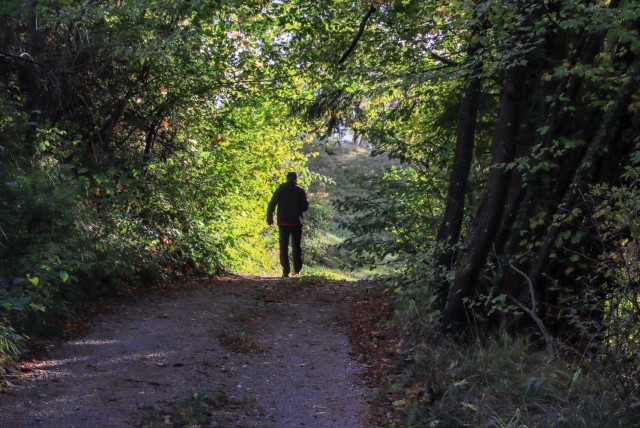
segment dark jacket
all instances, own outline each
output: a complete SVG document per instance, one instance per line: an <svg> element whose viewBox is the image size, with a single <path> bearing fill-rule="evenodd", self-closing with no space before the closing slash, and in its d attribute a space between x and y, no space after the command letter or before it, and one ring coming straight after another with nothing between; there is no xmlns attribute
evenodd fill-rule
<svg viewBox="0 0 640 428"><path fill-rule="evenodd" d="M268 205L267 214L267 222L272 225L273 219L273 215L277 204L277 225L282 226L303 225L303 212L308 211L308 202L305 190L300 186L291 182L287 182L280 185L274 193Z"/></svg>

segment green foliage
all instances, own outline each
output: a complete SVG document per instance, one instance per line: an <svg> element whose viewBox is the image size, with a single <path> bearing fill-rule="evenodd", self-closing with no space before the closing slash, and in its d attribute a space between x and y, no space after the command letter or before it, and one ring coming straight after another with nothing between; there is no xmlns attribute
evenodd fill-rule
<svg viewBox="0 0 640 428"><path fill-rule="evenodd" d="M3 231L0 249L0 256L5 262L0 269L0 281L3 286L0 292L0 299L5 310L14 312L23 322L35 322L43 311L48 310L60 316L68 315L67 307L59 296L68 293L67 284L76 284L79 279L78 275L83 269L90 270L92 263L83 208L79 196L81 189L65 171L48 165L33 165L28 175L3 174L2 180L0 214L2 221L0 227Z"/></svg>
<svg viewBox="0 0 640 428"><path fill-rule="evenodd" d="M61 324L98 295L129 292L132 288L188 275L216 273L224 269L272 271L277 259L271 252L276 240L263 221L268 196L287 170L304 171L302 124L289 114L290 98L307 90L281 61L280 30L275 24L272 14L241 2L213 3L209 2L179 3L161 0L149 2L72 2L64 1L3 4L0 13L8 24L0 32L0 38L6 45L0 57L0 267L0 315L21 334L60 332ZM36 29L28 24L38 16Z"/></svg>
<svg viewBox="0 0 640 428"><path fill-rule="evenodd" d="M385 171L398 163L385 156L372 156L371 149L344 141L340 143L333 141L323 146L317 141L306 150L319 150L319 154L308 161L308 168L318 176L309 185L310 210L306 218L307 226L303 242L306 261L312 271L323 274L332 271L339 277L361 278L389 272L393 267L385 265L364 263L358 255L360 250L357 245L344 245L346 241L356 238L351 232L351 227L357 227L357 219L347 210L337 210L336 205L348 200L370 197L370 182L378 179Z"/></svg>
<svg viewBox="0 0 640 428"><path fill-rule="evenodd" d="M436 224L429 219L437 219L432 201L425 189L431 189L432 183L411 169L393 167L381 176L370 175L360 178L361 185L368 190L366 195L349 196L336 202L337 210L346 214L347 221L342 225L350 232L350 236L342 245L356 256L355 262L367 266L374 266L379 263L395 263L402 265L423 249L426 242L433 237Z"/></svg>
<svg viewBox="0 0 640 428"><path fill-rule="evenodd" d="M305 237L303 243L304 244L303 251L306 259L315 263L323 265L329 262L328 257L331 251L341 240L340 238L329 231L329 227L334 218L333 207L326 193L312 193L307 197L311 200L309 209L305 216L305 226L303 232Z"/></svg>
<svg viewBox="0 0 640 428"><path fill-rule="evenodd" d="M640 198L637 185L640 175L640 169L635 159L634 165L627 168L624 175L625 185L618 186L600 185L592 187L589 197L593 199L594 217L598 222L596 231L598 240L607 250L600 257L593 272L583 274L581 278L585 288L573 304L572 322L579 326L593 346L598 346L600 362L604 365L613 385L629 409L637 408L640 401L640 320L640 270L638 262L640 255L640 217L637 209ZM607 286L606 291L594 286L594 278L603 277ZM598 318L589 315L586 311L598 313ZM637 157L637 150L632 157Z"/></svg>

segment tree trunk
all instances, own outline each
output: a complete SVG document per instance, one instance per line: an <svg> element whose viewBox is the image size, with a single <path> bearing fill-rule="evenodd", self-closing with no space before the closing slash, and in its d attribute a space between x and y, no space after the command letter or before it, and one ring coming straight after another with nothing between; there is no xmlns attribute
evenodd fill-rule
<svg viewBox="0 0 640 428"><path fill-rule="evenodd" d="M467 88L463 91L457 122L457 137L451 174L449 184L444 215L437 234L437 242L442 251L437 259L437 265L451 268L453 260L453 251L451 246L458 242L462 225L464 213L464 203L473 154L474 140L477 118L481 85L480 79L472 77Z"/></svg>
<svg viewBox="0 0 640 428"><path fill-rule="evenodd" d="M513 66L507 73L503 87L498 120L494 138L491 163L492 167L487 182L487 193L484 197L472 225L465 252L460 262L455 280L449 292L442 323L443 329L450 331L460 330L463 326L465 318L464 298L469 296L472 290L479 272L485 260L501 219L510 179L510 173L498 165L511 162L515 153L516 139L519 129L521 112L526 92L525 68L521 66Z"/></svg>

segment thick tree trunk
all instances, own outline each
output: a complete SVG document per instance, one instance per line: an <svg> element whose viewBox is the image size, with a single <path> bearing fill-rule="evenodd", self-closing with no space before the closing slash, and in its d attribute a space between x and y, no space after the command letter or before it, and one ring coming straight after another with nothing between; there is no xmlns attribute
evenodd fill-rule
<svg viewBox="0 0 640 428"><path fill-rule="evenodd" d="M481 81L477 78L472 78L462 95L461 103L457 121L457 137L443 220L438 230L437 241L442 251L437 259L437 265L451 268L453 260L453 251L450 246L457 242L460 235L464 214L464 203L473 154L474 140L481 87Z"/></svg>
<svg viewBox="0 0 640 428"><path fill-rule="evenodd" d="M479 272L484 263L502 216L510 178L510 173L498 165L511 162L515 154L516 138L519 130L521 113L526 94L525 68L521 66L513 66L507 73L503 87L498 120L494 138L491 163L492 167L487 182L487 193L483 199L472 225L465 252L460 262L457 274L448 296L442 323L443 330L459 330L463 326L465 318L464 298L469 296L475 283Z"/></svg>

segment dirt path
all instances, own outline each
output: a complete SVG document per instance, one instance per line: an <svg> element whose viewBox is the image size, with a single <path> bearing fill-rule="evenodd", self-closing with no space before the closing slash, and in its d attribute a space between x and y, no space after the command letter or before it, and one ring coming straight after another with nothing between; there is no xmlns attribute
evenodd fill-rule
<svg viewBox="0 0 640 428"><path fill-rule="evenodd" d="M362 367L349 356L353 354L344 322L349 300L355 291L353 284L336 282L298 282L267 278L227 277L208 281L193 287L161 293L121 304L109 313L97 317L86 334L55 346L46 358L27 365L28 372L15 382L15 388L0 394L0 427L73 427L172 426L321 427L372 427L369 403L375 393L362 381Z"/></svg>

